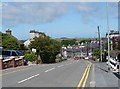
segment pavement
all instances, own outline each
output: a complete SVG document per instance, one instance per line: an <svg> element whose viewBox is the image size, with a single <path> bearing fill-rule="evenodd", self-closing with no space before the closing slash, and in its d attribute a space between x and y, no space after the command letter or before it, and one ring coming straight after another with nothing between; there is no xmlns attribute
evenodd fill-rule
<svg viewBox="0 0 120 89"><path fill-rule="evenodd" d="M115 88L116 87L120 88L120 81L119 83L120 78L120 74L116 73L111 72L113 71L108 71L108 70L107 66L105 62L92 62L94 67L94 72L91 73L94 75L93 82L94 80L94 86L97 87L106 87L107 89L107 87L111 88Z"/></svg>
<svg viewBox="0 0 120 89"><path fill-rule="evenodd" d="M50 64L42 64L36 65L24 66L16 68L13 68L2 70L2 78L2 87L62 87L72 87L76 89L80 85L81 81L83 82L82 85L82 86L87 87L110 87L114 89L114 87L118 87L119 75L117 74L113 74L112 72L108 72L107 70L106 63L99 62L95 62L81 59L82 60L77 60L69 59L67 60L62 62ZM88 68L88 64L91 64L92 63L91 67L89 66ZM82 79L83 77L83 80Z"/></svg>

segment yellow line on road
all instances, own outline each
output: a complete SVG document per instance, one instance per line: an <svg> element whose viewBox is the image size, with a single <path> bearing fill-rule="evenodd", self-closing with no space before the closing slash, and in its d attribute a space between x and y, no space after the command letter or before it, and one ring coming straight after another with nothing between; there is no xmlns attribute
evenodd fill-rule
<svg viewBox="0 0 120 89"><path fill-rule="evenodd" d="M81 85L82 87L82 89L84 89L85 86L87 81L90 70L91 64L88 64L84 72L80 81L77 86L77 89L80 89ZM82 84L82 83L83 83L84 84Z"/></svg>
<svg viewBox="0 0 120 89"><path fill-rule="evenodd" d="M90 65L88 68L88 70L84 81L82 87L82 89L84 89L85 86L90 72L91 64Z"/></svg>
<svg viewBox="0 0 120 89"><path fill-rule="evenodd" d="M84 72L80 81L77 86L77 89L79 89L83 81L86 74L87 70L89 66L89 64L88 64Z"/></svg>

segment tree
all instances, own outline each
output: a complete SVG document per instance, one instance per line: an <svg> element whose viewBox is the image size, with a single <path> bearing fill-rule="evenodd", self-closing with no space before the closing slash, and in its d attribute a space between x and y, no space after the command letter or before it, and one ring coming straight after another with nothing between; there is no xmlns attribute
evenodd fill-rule
<svg viewBox="0 0 120 89"><path fill-rule="evenodd" d="M90 38L81 40L80 41L79 43L82 44L80 43L84 43L88 42L88 43L92 41L92 39L88 39Z"/></svg>
<svg viewBox="0 0 120 89"><path fill-rule="evenodd" d="M118 50L120 50L120 42L119 40L117 47Z"/></svg>
<svg viewBox="0 0 120 89"><path fill-rule="evenodd" d="M68 45L72 45L76 44L76 39L72 39L70 40L63 40L61 41L61 45L68 46Z"/></svg>
<svg viewBox="0 0 120 89"><path fill-rule="evenodd" d="M95 58L100 58L100 49L98 48L93 50L93 55L97 57Z"/></svg>
<svg viewBox="0 0 120 89"><path fill-rule="evenodd" d="M5 49L10 49L15 50L19 49L20 44L18 40L16 40L18 39L13 36L6 34L2 33L2 47Z"/></svg>
<svg viewBox="0 0 120 89"><path fill-rule="evenodd" d="M31 42L30 46L31 50L33 48L37 49L37 55L40 55L41 59L43 63L48 63L55 62L56 55L60 52L60 48L61 48L60 42L56 41L57 40L52 39L48 36L43 36L45 37L40 36L39 38L35 38L34 41Z"/></svg>

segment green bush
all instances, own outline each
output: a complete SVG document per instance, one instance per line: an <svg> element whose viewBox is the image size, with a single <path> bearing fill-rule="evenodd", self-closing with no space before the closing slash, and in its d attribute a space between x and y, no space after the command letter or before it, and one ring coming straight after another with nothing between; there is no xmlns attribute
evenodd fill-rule
<svg viewBox="0 0 120 89"><path fill-rule="evenodd" d="M94 49L93 54L98 60L100 57L100 49L98 48L96 49Z"/></svg>
<svg viewBox="0 0 120 89"><path fill-rule="evenodd" d="M34 39L34 41L32 41L29 47L31 48L29 49L35 48L37 50L36 54L40 55L40 56L42 63L54 63L56 58L56 56L60 51L61 46L60 42L56 41L56 40L51 38L48 36L43 36L45 37L40 36L40 37Z"/></svg>
<svg viewBox="0 0 120 89"><path fill-rule="evenodd" d="M62 59L62 57L60 56L56 56L56 59Z"/></svg>
<svg viewBox="0 0 120 89"><path fill-rule="evenodd" d="M34 53L27 53L24 55L28 61L32 62L37 60L37 55Z"/></svg>

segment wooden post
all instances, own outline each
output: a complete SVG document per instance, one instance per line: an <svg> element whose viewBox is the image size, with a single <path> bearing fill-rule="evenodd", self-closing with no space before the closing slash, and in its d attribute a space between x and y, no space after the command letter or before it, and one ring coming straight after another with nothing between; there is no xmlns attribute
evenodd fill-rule
<svg viewBox="0 0 120 89"><path fill-rule="evenodd" d="M22 58L22 66L24 66L24 57L20 57Z"/></svg>
<svg viewBox="0 0 120 89"><path fill-rule="evenodd" d="M3 65L2 58L0 58L0 69L3 69Z"/></svg>
<svg viewBox="0 0 120 89"><path fill-rule="evenodd" d="M15 57L11 57L12 61L12 64L14 68L15 66Z"/></svg>

